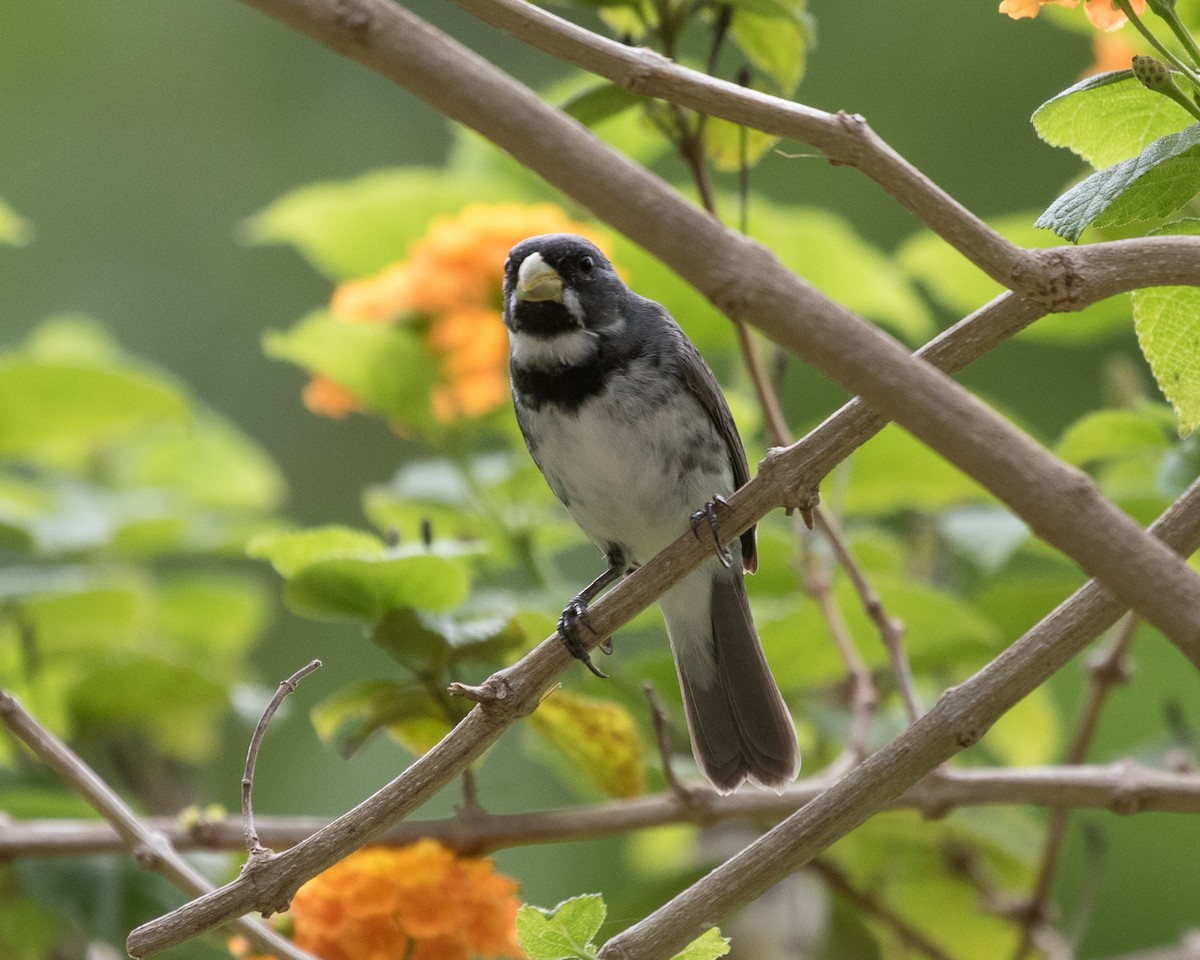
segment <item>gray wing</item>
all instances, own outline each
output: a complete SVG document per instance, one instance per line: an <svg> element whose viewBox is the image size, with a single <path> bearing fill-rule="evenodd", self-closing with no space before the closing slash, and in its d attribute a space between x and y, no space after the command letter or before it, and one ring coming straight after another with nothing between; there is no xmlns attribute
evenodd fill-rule
<svg viewBox="0 0 1200 960"><path fill-rule="evenodd" d="M679 368L686 386L699 402L725 443L737 490L750 480L747 458L735 424L717 379L699 352L672 318L669 324L678 340L680 361ZM757 560L755 527L751 527L741 535L743 568L750 573L757 571Z"/></svg>

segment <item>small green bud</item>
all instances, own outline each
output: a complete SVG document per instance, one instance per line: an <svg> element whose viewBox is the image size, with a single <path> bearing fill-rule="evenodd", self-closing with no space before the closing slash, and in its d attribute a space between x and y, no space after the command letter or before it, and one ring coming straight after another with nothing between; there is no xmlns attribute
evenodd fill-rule
<svg viewBox="0 0 1200 960"><path fill-rule="evenodd" d="M1141 84L1149 89L1161 92L1166 91L1169 86L1174 86L1169 67L1151 56L1135 55L1132 59L1132 69L1135 77Z"/></svg>

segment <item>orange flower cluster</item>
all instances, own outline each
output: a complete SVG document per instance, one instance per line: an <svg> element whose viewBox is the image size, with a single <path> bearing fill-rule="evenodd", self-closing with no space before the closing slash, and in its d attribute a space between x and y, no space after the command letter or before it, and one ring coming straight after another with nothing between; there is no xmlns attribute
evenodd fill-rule
<svg viewBox="0 0 1200 960"><path fill-rule="evenodd" d="M1127 21L1126 16L1112 0L1085 0L1085 11L1093 26L1102 31L1111 31L1121 28ZM1079 0L1002 0L998 10L1014 19L1036 17L1042 6L1050 4L1072 8L1078 5ZM1131 0L1131 7L1140 18L1145 8L1145 0Z"/></svg>
<svg viewBox="0 0 1200 960"><path fill-rule="evenodd" d="M334 316L349 323L412 323L423 329L426 344L442 375L431 400L434 413L440 422L483 415L504 403L508 392L506 335L501 320L503 266L508 250L522 239L536 234L567 232L581 234L604 247L600 238L552 204L469 205L456 216L434 219L424 237L414 243L407 260L392 265L374 277L342 283L335 292L330 306ZM361 408L357 398L328 378L316 377L305 390L304 401L311 411L338 418Z"/></svg>
<svg viewBox="0 0 1200 960"><path fill-rule="evenodd" d="M293 927L292 938L298 946L325 960L459 960L524 957L516 936L515 920L518 904L515 881L494 871L490 860L458 856L432 839L401 848L365 847L303 885L293 898L289 913ZM243 941L235 937L229 946L236 957L246 960L252 955Z"/></svg>

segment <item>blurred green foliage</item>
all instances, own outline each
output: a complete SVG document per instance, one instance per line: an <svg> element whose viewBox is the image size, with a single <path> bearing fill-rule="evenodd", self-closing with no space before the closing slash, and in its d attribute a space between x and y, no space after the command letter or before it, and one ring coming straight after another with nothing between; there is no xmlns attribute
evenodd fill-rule
<svg viewBox="0 0 1200 960"><path fill-rule="evenodd" d="M237 297L212 279L172 293L172 323L147 322L124 341L203 379L228 416L218 415L176 378L120 349L101 324L58 316L5 340L0 370L0 681L147 811L177 811L210 764L214 779L200 794L233 795L246 733L240 725L222 762L222 717L257 714L264 692L253 683L314 648L334 666L309 717L276 723L258 789L295 812L339 812L445 734L470 705L445 693L449 681L477 682L552 633L560 605L598 570L599 560L554 502L523 448L507 408L473 420L438 421L429 400L440 373L419 324L345 324L326 308L331 283L371 276L406 257L436 219L474 203L560 201L553 193L471 134L437 135L447 158L413 152L410 130L363 137L357 97L326 95L308 62L295 78L336 136L312 137L313 114L302 112L296 154L384 139L380 155L322 153L322 164L230 181L240 207L222 207L216 235L297 250L315 274L266 249L237 250L230 262L269 264ZM978 108L1019 47L1035 52L1001 92L1004 111L1027 115L1052 64L1061 83L1065 34L1004 23L954 2L871 14L897 49L862 62L863 14L792 0L681 4L590 3L602 23L684 61L786 96L815 77L812 101L864 110L937 180L987 212L998 231L1026 246L1055 242L1022 211L1060 187L1072 168L1034 150L1008 161L1000 107ZM543 83L546 95L616 146L690 189L688 161L711 165L713 204L821 290L914 346L1000 291L935 235L877 213L878 201L818 163L771 150L776 141L574 76ZM888 612L905 622L907 647L925 700L978 670L1082 581L1079 570L1040 544L980 487L896 428L885 429L828 479L823 494ZM1183 334L1199 315L1192 290L1159 290L1119 298L1039 322L965 377L1034 425L1123 508L1148 523L1200 473L1194 427L1196 344ZM664 788L640 681L651 678L673 719L679 768L690 773L675 677L656 611L646 612L618 637L612 680L601 687L575 670L519 739L500 744L477 765L479 799L490 809L525 809ZM1027 892L1039 855L1040 817L1022 810L964 809L932 824L904 812L878 817L828 851L831 864L912 926L963 959L1012 950L1013 924L981 908L965 862L1011 897ZM905 723L874 625L820 542L801 540L786 517L771 515L760 526L761 573L748 583L766 650L796 717L810 774L840 756L850 729L844 669L802 572L815 565L882 691L871 746L883 744ZM680 827L602 844L501 854L532 900L549 903L583 888L605 892L521 915L531 957L576 956L655 906L725 853L698 830ZM99 939L119 944L128 928L175 901L161 883L112 858L23 863L0 872L0 952L25 960ZM1059 892L1072 918L1094 914L1082 956L1159 944L1194 919L1194 903L1149 889L1184 889L1190 865L1172 862L1197 825L1148 816L1112 827L1104 890L1086 890L1076 839ZM1035 112L1037 134L1103 168L1151 151L1147 167L1164 172L1161 140L1187 126L1187 112L1120 73L1074 85ZM1194 676L1148 628L1135 649L1145 668L1100 735L1097 760L1129 755L1153 764L1196 749ZM629 285L667 306L721 374L753 460L764 449L760 420L726 322L705 300L634 245L599 228ZM1024 700L962 762L1026 765L1060 760L1082 679L1073 672ZM0 739L0 810L17 817L84 815L82 808L28 758ZM894 928L826 891L823 956L906 956ZM254 353L259 334L267 356L337 381L369 415L319 427L295 416L295 381ZM794 427L816 423L839 397L789 359L776 365ZM1174 411L1097 359L1131 345L1134 320L1143 350ZM139 182L132 195L148 208L176 193L204 196L204 183L158 164L165 186ZM155 303L156 285L189 265L158 261L111 297ZM250 666L251 650L273 619L273 593L284 604L287 632ZM938 31L956 40L905 80L912 50ZM0 205L0 241L20 245L33 235L25 221ZM241 20L227 31L244 60L269 42ZM1122 202L1112 177L1075 187L1111 211ZM724 955L725 941L712 930L679 956L697 960ZM1097 217L1073 216L1064 234L1108 236ZM1049 180L995 175L1004 163L1050 171ZM310 720L317 736L354 765L296 739ZM188 344L227 340L238 348L192 358ZM282 521L283 471L302 495ZM758 162L744 202L735 175L743 162ZM272 436L272 457L229 420ZM812 57L815 13L830 60ZM38 205L13 197L42 233ZM1137 878L1137 861L1154 863L1155 883ZM231 110L209 119L214 130L236 124ZM1181 190L1162 214L1191 199Z"/></svg>

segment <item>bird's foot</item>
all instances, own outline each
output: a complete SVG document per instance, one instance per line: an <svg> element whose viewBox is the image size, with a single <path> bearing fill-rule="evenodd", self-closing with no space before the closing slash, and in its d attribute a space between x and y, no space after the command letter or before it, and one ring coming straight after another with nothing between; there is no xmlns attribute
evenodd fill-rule
<svg viewBox="0 0 1200 960"><path fill-rule="evenodd" d="M728 568L732 567L733 557L729 550L722 544L719 533L718 506L728 508L727 500L718 495L709 500L705 507L693 514L690 519L692 534L701 539L700 526L706 519L711 534L717 556L724 567Z"/></svg>
<svg viewBox="0 0 1200 960"><path fill-rule="evenodd" d="M605 680L609 676L597 668L592 661L588 650L581 635L581 628L585 628L594 635L596 632L589 620L587 606L581 599L575 597L564 609L558 622L558 631L563 644L572 656L583 663L593 674ZM606 653L611 653L612 649L611 638L606 638L599 646Z"/></svg>

